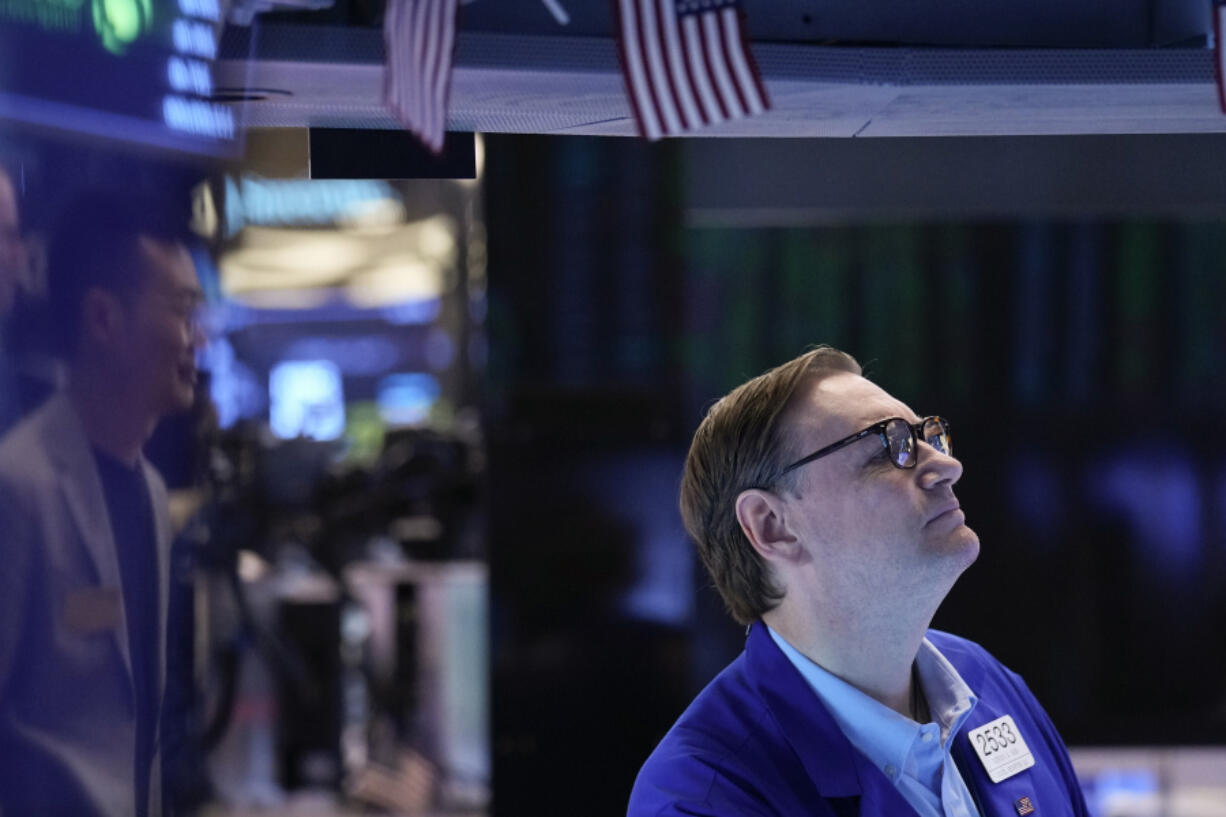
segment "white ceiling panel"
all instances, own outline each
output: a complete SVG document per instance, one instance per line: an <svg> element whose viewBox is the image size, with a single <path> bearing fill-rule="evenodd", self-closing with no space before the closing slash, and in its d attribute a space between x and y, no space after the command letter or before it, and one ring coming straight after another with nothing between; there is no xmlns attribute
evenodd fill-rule
<svg viewBox="0 0 1226 817"><path fill-rule="evenodd" d="M1207 133L1226 132L1226 116L1219 110L1210 49L968 49L860 48L764 43L754 46L774 108L764 116L714 126L698 135L713 137L853 137ZM448 121L451 130L486 132L633 136L635 131L618 69L614 44L611 39L462 33L457 51ZM396 128L382 104L382 46L378 31L332 33L325 27L304 40L301 32L271 36L271 45L248 60L222 59L217 66L217 87L249 90L256 99L240 103L247 126Z"/></svg>

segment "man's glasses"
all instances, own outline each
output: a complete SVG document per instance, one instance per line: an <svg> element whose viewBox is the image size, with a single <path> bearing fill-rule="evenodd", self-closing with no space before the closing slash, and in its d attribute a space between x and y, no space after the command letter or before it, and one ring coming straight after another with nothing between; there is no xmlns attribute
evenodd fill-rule
<svg viewBox="0 0 1226 817"><path fill-rule="evenodd" d="M922 440L946 455L952 455L950 428L948 421L938 416L929 416L914 424L908 423L905 419L896 417L884 420L821 449L790 464L781 472L780 476L874 434L878 435L884 448L888 453L891 464L900 469L913 469L918 461L918 440Z"/></svg>

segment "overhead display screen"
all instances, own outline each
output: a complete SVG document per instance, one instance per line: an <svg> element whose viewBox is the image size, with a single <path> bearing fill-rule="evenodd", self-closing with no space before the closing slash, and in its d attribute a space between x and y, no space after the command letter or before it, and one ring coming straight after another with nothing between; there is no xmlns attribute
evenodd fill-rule
<svg viewBox="0 0 1226 817"><path fill-rule="evenodd" d="M224 14L218 0L0 0L0 119L159 148L215 155L233 155L239 148L240 135L233 108L213 100L212 71Z"/></svg>

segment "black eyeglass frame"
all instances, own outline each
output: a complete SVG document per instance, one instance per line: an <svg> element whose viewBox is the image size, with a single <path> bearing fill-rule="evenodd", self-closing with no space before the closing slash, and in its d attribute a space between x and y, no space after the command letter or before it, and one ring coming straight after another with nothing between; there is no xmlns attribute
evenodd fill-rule
<svg viewBox="0 0 1226 817"><path fill-rule="evenodd" d="M930 422L936 422L941 430L940 436L947 438L943 453L950 455L952 447L949 421L937 415L930 415L913 424L900 417L888 418L814 452L790 464L780 472L780 478L798 468L850 445L872 434L878 434L886 451L890 451L890 441L885 431L891 423L901 422L906 425L910 433L912 444L916 449L921 441L928 442L929 437L924 435L924 427ZM897 468L907 470L915 468L919 457L912 457L908 464L899 464L892 455L889 461Z"/></svg>

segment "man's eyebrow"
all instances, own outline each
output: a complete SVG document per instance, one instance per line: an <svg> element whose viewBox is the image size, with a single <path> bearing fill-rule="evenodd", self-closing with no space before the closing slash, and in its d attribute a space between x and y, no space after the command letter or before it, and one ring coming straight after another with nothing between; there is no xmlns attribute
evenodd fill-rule
<svg viewBox="0 0 1226 817"><path fill-rule="evenodd" d="M890 419L901 418L905 419L905 415L898 413L893 413L879 416L875 419L866 420L861 424L858 425L858 429L862 430L885 422Z"/></svg>
<svg viewBox="0 0 1226 817"><path fill-rule="evenodd" d="M922 417L916 414L913 410L907 408L880 418L877 422L881 422L890 419L900 418L913 425L921 421Z"/></svg>

